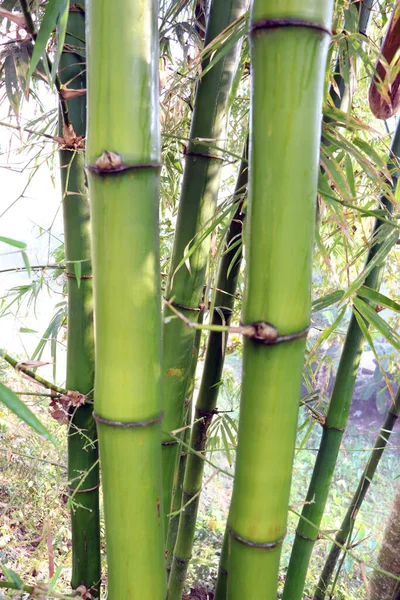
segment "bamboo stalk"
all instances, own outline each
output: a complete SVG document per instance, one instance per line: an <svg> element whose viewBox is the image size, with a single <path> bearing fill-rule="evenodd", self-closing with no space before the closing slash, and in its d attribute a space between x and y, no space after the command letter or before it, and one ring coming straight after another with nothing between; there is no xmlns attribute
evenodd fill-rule
<svg viewBox="0 0 400 600"><path fill-rule="evenodd" d="M214 146L224 147L225 141L229 94L236 69L239 47L238 43L204 75L198 83L190 134L191 139L185 153L185 166L172 257L166 289L167 298L173 301L190 321L197 323L201 305L206 268L210 249L210 235L199 243L198 236L213 216L217 200L223 157L223 153ZM183 409L188 382L195 333L179 319L168 319L174 314L167 304L164 310L166 321L163 334L164 354L164 392L165 414L162 426L164 434L162 457L163 461L163 499L166 525L171 506L172 487L178 446L171 443L169 432L181 427L183 420ZM205 47L230 24L244 14L249 0L212 0L205 39ZM189 245L198 244L190 258L190 270L186 264L181 265ZM210 61L209 57L201 62L203 72ZM197 142L197 138L210 141Z"/></svg>
<svg viewBox="0 0 400 600"><path fill-rule="evenodd" d="M316 591L314 595L314 600L324 600L326 596L326 591L332 577L337 562L343 550L345 553L350 544L350 540L356 518L370 486L384 451L387 445L400 412L400 390L398 390L396 397L388 411L384 422L378 434L366 465L348 509L338 532L335 537L335 542L332 546L319 579Z"/></svg>
<svg viewBox="0 0 400 600"><path fill-rule="evenodd" d="M277 3L270 0L253 0L251 15L251 48L252 70L250 145L250 177L247 228L245 295L243 307L243 323L264 324L286 340L276 344L246 337L243 350L242 392L235 480L228 522L229 548L227 595L228 600L276 598L281 545L285 534L305 345L305 332L310 320L313 234L315 217L322 100L333 3L319 0L304 3L294 0Z"/></svg>
<svg viewBox="0 0 400 600"><path fill-rule="evenodd" d="M60 163L62 184L66 272L68 284L67 374L66 387L88 394L94 387L93 299L91 273L89 204L87 195L84 152L79 147L86 128L86 96L81 96L66 102L71 125L77 137L71 148L60 150ZM79 501L72 506L71 515L72 537L72 574L71 585L75 589L82 585L95 597L99 597L101 570L100 543L99 478L97 432L90 404L69 408L68 441L68 469L69 491L72 495L78 487ZM85 37L85 11L71 7L68 19L67 31L59 68L60 83L66 85L73 80L75 89L86 89L86 66L83 61ZM62 114L60 114L59 133L63 136L64 126ZM82 486L79 480L87 473Z"/></svg>
<svg viewBox="0 0 400 600"><path fill-rule="evenodd" d="M204 462L197 454L189 454L183 484L182 508L179 519L178 533L174 553L168 591L168 600L181 600L188 567L192 552L204 467ZM234 196L237 206L231 221L226 241L226 249L221 260L217 282L218 289L215 299L215 308L212 320L213 324L229 324L233 311L236 291L242 256L241 248L234 243L241 238L243 218L242 208L248 180L247 151L241 163ZM225 354L227 334L211 331L209 336L201 384L197 400L190 442L190 446L198 453L203 453L206 447L208 431L215 413Z"/></svg>
<svg viewBox="0 0 400 600"><path fill-rule="evenodd" d="M309 562L314 544L319 535L319 529L330 487L343 435L347 422L353 391L364 343L363 335L353 311L344 344L327 415L323 428L322 437L306 499L298 525L290 559L283 595L284 600L301 600ZM392 143L388 167L392 175L392 189L395 190L398 177L398 161L400 157L400 128L398 124ZM380 281L384 267L384 262L373 267L367 276L364 283L368 288L379 289ZM366 265L372 261L384 242L375 240L383 224L376 218L373 237L375 241L368 253ZM394 208L389 199L384 196L380 202L379 208L384 207L390 213Z"/></svg>
<svg viewBox="0 0 400 600"><path fill-rule="evenodd" d="M88 110L87 166L91 205L96 350L95 397L95 415L98 430L103 487L108 569L108 600L165 600L166 589L161 489L161 439L160 424L162 416L161 379L161 335L158 204L159 194L160 146L158 103L158 2L146 0L120 0L117 4L103 0L87 0Z"/></svg>

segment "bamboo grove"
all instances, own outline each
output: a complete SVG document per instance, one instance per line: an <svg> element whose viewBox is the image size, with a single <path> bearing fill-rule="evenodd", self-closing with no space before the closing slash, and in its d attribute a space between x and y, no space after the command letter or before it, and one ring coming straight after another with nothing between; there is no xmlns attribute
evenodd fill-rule
<svg viewBox="0 0 400 600"><path fill-rule="evenodd" d="M387 374L375 343L378 337L399 351L400 339L393 324L400 309L388 281L398 237L398 183L400 159L400 125L395 116L399 103L399 2L346 1L316 0L87 0L84 4L66 0L3 0L0 5L4 37L13 32L2 54L1 84L13 114L7 122L34 145L43 137L57 149L64 232L63 258L53 265L30 265L23 246L19 246L30 277L62 279L68 307L49 327L31 361L19 360L0 349L1 360L51 396L50 414L59 422L56 440L19 397L1 383L0 401L66 455L65 494L70 512L72 597L98 598L106 591L108 600L185 600L199 543L198 530L204 491L215 476L232 482L232 495L218 542L219 567L212 574L214 600L296 600L333 598L346 556L358 556L354 541L358 513L371 487L399 415L398 372ZM373 352L390 399L370 453L366 452L360 478L353 476L347 506L335 531L325 532L323 520L335 483L364 348ZM312 474L298 506L292 506L291 487L299 441L306 427L316 451ZM49 381L36 372L48 340L60 340L66 323L66 381ZM225 360L233 345L241 364L237 418L219 408L225 387ZM24 129L19 109L30 94L32 102L42 94L54 95L58 109L39 132L39 119ZM0 587L40 597L54 596L55 585L24 581L5 564ZM340 357L332 386L319 390L328 339L339 340ZM383 576L398 583L389 563L369 564L373 590ZM217 430L224 457L217 460L212 441ZM14 300L21 303L33 288L26 287ZM310 571L316 552L322 569ZM329 283L321 293L321 272ZM8 295L0 310L6 315ZM326 325L328 309L334 320Z"/></svg>

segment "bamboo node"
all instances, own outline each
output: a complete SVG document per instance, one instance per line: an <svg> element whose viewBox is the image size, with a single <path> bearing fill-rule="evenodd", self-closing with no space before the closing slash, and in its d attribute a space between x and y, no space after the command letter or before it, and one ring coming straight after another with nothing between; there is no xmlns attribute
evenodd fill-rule
<svg viewBox="0 0 400 600"><path fill-rule="evenodd" d="M166 441L162 441L161 444L163 446L169 446L179 444L179 440L168 440Z"/></svg>
<svg viewBox="0 0 400 600"><path fill-rule="evenodd" d="M73 279L77 279L77 278L76 274L68 272L66 272L66 277L69 278ZM93 275L81 275L80 274L79 279L92 279L93 277Z"/></svg>
<svg viewBox="0 0 400 600"><path fill-rule="evenodd" d="M242 335L254 340L254 341L268 345L273 345L302 338L307 336L309 330L309 326L301 331L290 334L280 336L277 327L266 321L260 321L258 322L254 322L249 325L241 325L240 328Z"/></svg>
<svg viewBox="0 0 400 600"><path fill-rule="evenodd" d="M251 25L249 32L250 36L251 35L256 32L261 30L265 30L276 29L286 27L297 27L315 29L325 33L331 36L333 32L328 28L321 24L306 20L294 18L274 18L272 19L268 19L262 20Z"/></svg>
<svg viewBox="0 0 400 600"><path fill-rule="evenodd" d="M180 558L174 554L173 553L173 558L177 563L182 565L183 566L189 563L191 559L191 557L187 559L184 559Z"/></svg>
<svg viewBox="0 0 400 600"><path fill-rule="evenodd" d="M120 421L116 421L109 419L104 418L93 412L92 414L95 421L98 423L118 428L137 428L149 426L157 423L161 421L164 415L163 412L151 419L139 421L125 422Z"/></svg>
<svg viewBox="0 0 400 600"><path fill-rule="evenodd" d="M240 536L234 531L230 525L228 525L227 528L230 536L241 544L254 548L262 549L266 550L270 549L274 549L282 544L285 538L286 532L280 539L269 542L254 542L246 539Z"/></svg>
<svg viewBox="0 0 400 600"><path fill-rule="evenodd" d="M214 159L217 160L224 161L224 158L220 156L207 153L202 153L198 152L188 151L184 148L184 156L195 157L210 159Z"/></svg>
<svg viewBox="0 0 400 600"><path fill-rule="evenodd" d="M149 163L125 164L121 156L113 151L104 151L102 155L96 160L95 165L87 165L86 169L91 172L101 175L122 173L131 170L154 169L161 169L162 165L159 163Z"/></svg>
<svg viewBox="0 0 400 600"><path fill-rule="evenodd" d="M321 535L319 532L316 538L311 538L306 536L302 534L297 530L296 529L295 533L297 536L307 541L314 543L320 539L321 539Z"/></svg>
<svg viewBox="0 0 400 600"><path fill-rule="evenodd" d="M343 432L345 431L345 429L344 427L342 428L332 426L327 424L325 420L325 422L322 422L320 421L321 426L326 429L329 429L334 431Z"/></svg>
<svg viewBox="0 0 400 600"><path fill-rule="evenodd" d="M170 305L178 309L183 310L198 312L200 312L204 309L204 304L202 304L198 307L190 307L180 303L178 303L174 301L168 300L165 296L164 298L165 302Z"/></svg>

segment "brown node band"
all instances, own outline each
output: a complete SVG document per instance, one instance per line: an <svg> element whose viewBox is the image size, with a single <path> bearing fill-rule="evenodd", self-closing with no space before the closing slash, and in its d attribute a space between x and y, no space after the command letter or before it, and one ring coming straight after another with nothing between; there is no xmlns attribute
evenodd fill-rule
<svg viewBox="0 0 400 600"><path fill-rule="evenodd" d="M67 278L76 279L77 279L77 276L75 274L68 272L66 272L66 274ZM82 275L78 278L81 279L92 279L93 277L93 275Z"/></svg>
<svg viewBox="0 0 400 600"><path fill-rule="evenodd" d="M195 410L196 416L200 417L199 418L212 416L218 414L218 409L216 408L210 411L204 410L203 410L196 408Z"/></svg>
<svg viewBox="0 0 400 600"><path fill-rule="evenodd" d="M311 538L306 536L302 534L297 530L295 532L297 536L301 538L307 540L305 541L315 542L319 540L320 538L320 534L315 538Z"/></svg>
<svg viewBox="0 0 400 600"><path fill-rule="evenodd" d="M272 19L266 19L255 23L251 26L249 31L250 35L260 30L266 30L282 28L287 27L296 27L314 29L326 33L330 36L332 35L331 30L320 24L315 23L311 21L301 19L293 18L274 18Z"/></svg>
<svg viewBox="0 0 400 600"><path fill-rule="evenodd" d="M237 541L242 544L254 548L269 550L267 549L273 549L281 545L285 539L286 533L281 537L277 540L270 542L254 542L246 539L240 536L228 525L228 531L230 536Z"/></svg>
<svg viewBox="0 0 400 600"><path fill-rule="evenodd" d="M86 493L94 491L100 488L100 483L97 484L97 485L91 488L85 489L75 489L69 486L67 486L67 491L74 494L77 493Z"/></svg>
<svg viewBox="0 0 400 600"><path fill-rule="evenodd" d="M86 170L98 175L103 176L108 175L118 174L133 170L158 169L162 168L162 163L145 163L141 164L139 163L130 165L124 164L117 165L109 168L103 168L96 165L87 165Z"/></svg>
<svg viewBox="0 0 400 600"><path fill-rule="evenodd" d="M321 426L326 429L329 429L335 431L344 432L345 430L345 428L341 428L328 425L325 421L324 423L321 423Z"/></svg>
<svg viewBox="0 0 400 600"><path fill-rule="evenodd" d="M157 423L161 421L164 415L164 412L155 417L151 419L140 421L126 422L116 421L104 418L100 416L93 412L93 417L97 423L104 424L112 427L123 428L137 428L149 426Z"/></svg>
<svg viewBox="0 0 400 600"><path fill-rule="evenodd" d="M223 567L219 566L219 570L218 568L219 572L220 572L224 575L228 575L227 569L226 571Z"/></svg>
<svg viewBox="0 0 400 600"><path fill-rule="evenodd" d="M165 301L169 304L178 309L185 310L189 311L200 312L203 310L204 306L195 307L191 307L178 303L174 301L171 301L164 297Z"/></svg>
<svg viewBox="0 0 400 600"><path fill-rule="evenodd" d="M310 328L310 326L308 326L304 329L300 331L285 335L279 335L278 329L273 325L266 321L259 321L257 322L253 322L249 325L241 325L243 334L250 339L258 343L261 343L265 345L275 345L281 343L293 341L307 336Z"/></svg>
<svg viewBox="0 0 400 600"><path fill-rule="evenodd" d="M173 440L169 441L162 441L161 444L163 446L170 446L174 445L179 444L179 440Z"/></svg>
<svg viewBox="0 0 400 600"><path fill-rule="evenodd" d="M182 565L185 565L189 563L190 562L190 558L188 559L182 559L180 558L174 554L173 553L173 557L176 562Z"/></svg>
<svg viewBox="0 0 400 600"><path fill-rule="evenodd" d="M391 410L390 411L389 409L388 414L394 417L395 418L399 418L400 414L398 412Z"/></svg>

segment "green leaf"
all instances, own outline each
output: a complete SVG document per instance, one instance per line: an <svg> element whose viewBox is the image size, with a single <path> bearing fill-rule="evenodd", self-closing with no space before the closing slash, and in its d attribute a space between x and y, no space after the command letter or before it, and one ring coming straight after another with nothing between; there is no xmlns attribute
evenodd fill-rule
<svg viewBox="0 0 400 600"><path fill-rule="evenodd" d="M36 334L38 333L38 331L23 327L21 327L19 331L21 332L19 333L23 333Z"/></svg>
<svg viewBox="0 0 400 600"><path fill-rule="evenodd" d="M53 82L54 82L58 69L59 63L62 53L64 45L67 27L69 12L70 0L62 0L62 4L59 15L57 23L57 40L56 51L53 62L52 69L51 77Z"/></svg>
<svg viewBox="0 0 400 600"><path fill-rule="evenodd" d="M49 0L39 31L36 38L32 57L27 79L29 81L37 66L40 60L45 57L47 43L56 25L58 17L63 7L65 0Z"/></svg>
<svg viewBox="0 0 400 600"><path fill-rule="evenodd" d="M344 290L337 290L316 300L312 304L312 312L317 312L329 307L335 304L341 300L344 294Z"/></svg>
<svg viewBox="0 0 400 600"><path fill-rule="evenodd" d="M2 570L8 581L13 583L17 585L18 589L22 590L24 585L18 574L14 572L11 568L8 568L3 562L1 565Z"/></svg>
<svg viewBox="0 0 400 600"><path fill-rule="evenodd" d="M11 411L40 435L56 444L56 441L38 419L18 396L0 382L0 401Z"/></svg>
<svg viewBox="0 0 400 600"><path fill-rule="evenodd" d="M79 288L80 288L81 280L82 269L82 265L80 261L76 261L74 264L74 272L75 274L78 287Z"/></svg>
<svg viewBox="0 0 400 600"><path fill-rule="evenodd" d="M353 300L354 304L358 311L364 318L367 322L373 325L390 344L394 346L395 349L400 350L400 337L397 333L392 330L385 320L380 317L372 307L359 298L354 298Z"/></svg>
<svg viewBox="0 0 400 600"><path fill-rule="evenodd" d="M30 277L31 273L31 269L30 264L27 253L26 252L22 252L22 256L24 263L25 267L27 271L28 276Z"/></svg>
<svg viewBox="0 0 400 600"><path fill-rule="evenodd" d="M369 300L375 304L380 305L393 310L400 313L400 304L373 289L366 286L362 286L358 291L358 296Z"/></svg>
<svg viewBox="0 0 400 600"><path fill-rule="evenodd" d="M0 242L2 242L12 246L15 247L22 249L26 249L27 245L23 242L18 241L7 237L4 237L0 236Z"/></svg>

